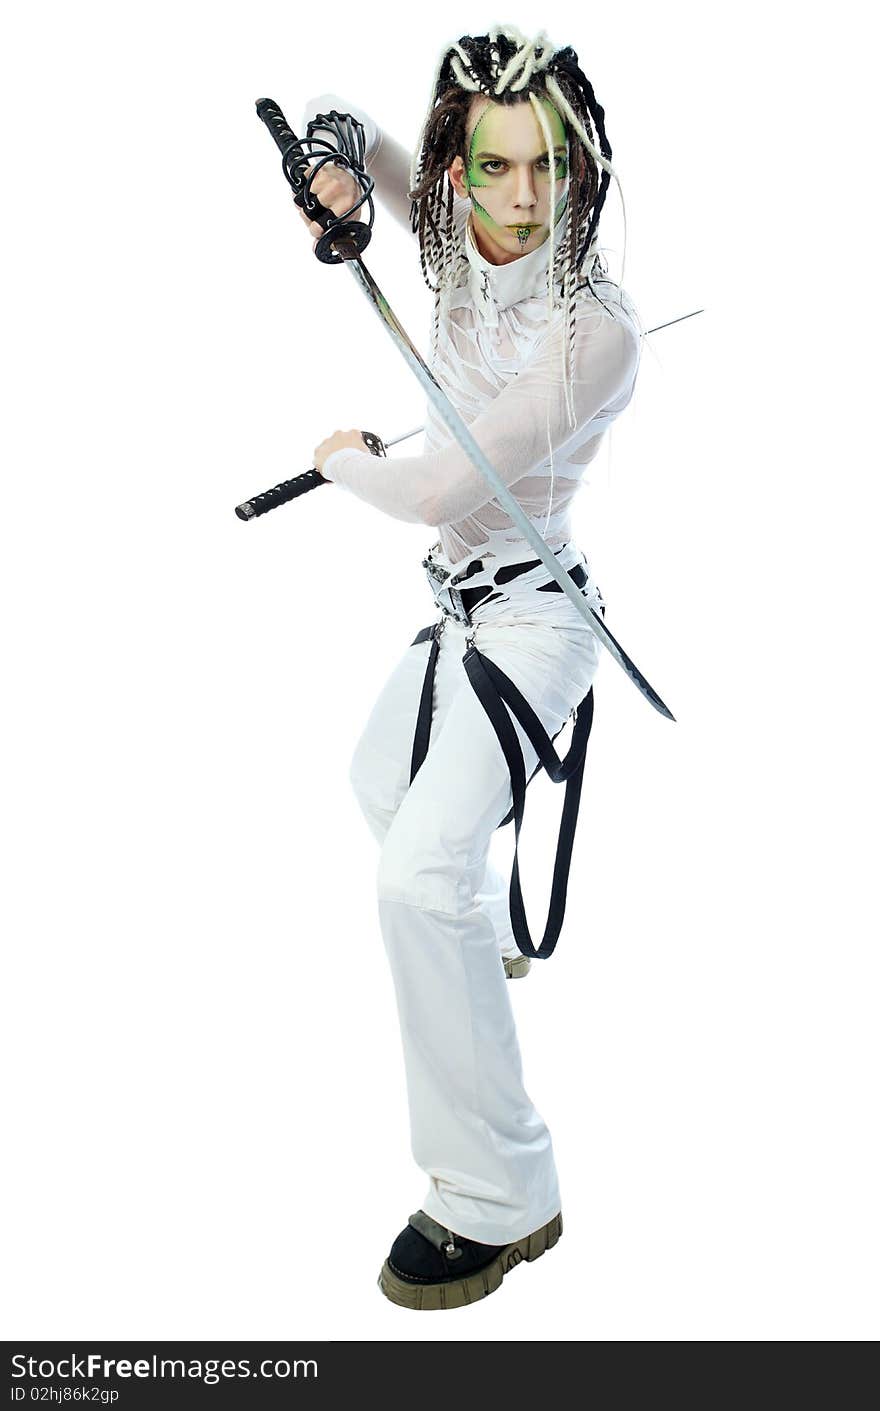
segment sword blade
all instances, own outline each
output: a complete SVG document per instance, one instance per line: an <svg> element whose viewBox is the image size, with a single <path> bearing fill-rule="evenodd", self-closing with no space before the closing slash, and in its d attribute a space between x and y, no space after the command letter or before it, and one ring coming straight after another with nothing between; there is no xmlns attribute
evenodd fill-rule
<svg viewBox="0 0 880 1411"><path fill-rule="evenodd" d="M704 311L702 308L663 323L645 331L644 337L660 329L671 326L676 323L683 320L694 316Z"/></svg>
<svg viewBox="0 0 880 1411"><path fill-rule="evenodd" d="M589 605L570 577L561 568L558 560L499 477L413 344L352 244L342 239L334 246L392 336L393 340L441 417L542 562L614 658L653 707L667 719L676 720L671 711Z"/></svg>
<svg viewBox="0 0 880 1411"><path fill-rule="evenodd" d="M384 442L386 448L397 444L415 435L424 430L424 426L419 426L390 440Z"/></svg>

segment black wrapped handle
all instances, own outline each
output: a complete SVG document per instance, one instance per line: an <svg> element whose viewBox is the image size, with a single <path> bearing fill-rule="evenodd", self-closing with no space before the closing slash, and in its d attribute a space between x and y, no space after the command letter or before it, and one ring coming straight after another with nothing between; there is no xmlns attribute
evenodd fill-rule
<svg viewBox="0 0 880 1411"><path fill-rule="evenodd" d="M333 110L328 114L319 114L308 123L306 139L300 139L289 125L279 105L273 99L265 98L256 102L256 113L265 124L282 155L282 170L293 191L294 202L325 231L315 246L315 255L324 263L340 263L345 259L357 258L368 245L372 235L373 211L372 192L375 184L365 171L364 127L350 115ZM361 195L347 212L339 216L324 206L310 189L317 171L329 162L351 172L361 189ZM331 130L337 139L336 147L313 134L319 129ZM350 218L367 201L368 205L368 222Z"/></svg>
<svg viewBox="0 0 880 1411"><path fill-rule="evenodd" d="M313 467L309 470L270 489L235 507L235 513L241 520L248 521L325 484L334 483ZM373 432L360 433L372 455L386 456L386 448L381 438Z"/></svg>

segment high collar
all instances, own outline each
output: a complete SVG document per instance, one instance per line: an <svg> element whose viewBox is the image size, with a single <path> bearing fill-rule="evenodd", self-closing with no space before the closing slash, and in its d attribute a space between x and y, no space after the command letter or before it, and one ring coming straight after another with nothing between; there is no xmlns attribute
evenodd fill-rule
<svg viewBox="0 0 880 1411"><path fill-rule="evenodd" d="M465 251L469 265L468 286L474 305L481 311L486 323L497 323L497 312L527 298L546 293L546 281L550 252L549 235L536 249L505 264L495 265L486 260L479 251L473 238L470 215L465 224ZM565 209L557 221L554 236L557 253L564 235L566 214Z"/></svg>

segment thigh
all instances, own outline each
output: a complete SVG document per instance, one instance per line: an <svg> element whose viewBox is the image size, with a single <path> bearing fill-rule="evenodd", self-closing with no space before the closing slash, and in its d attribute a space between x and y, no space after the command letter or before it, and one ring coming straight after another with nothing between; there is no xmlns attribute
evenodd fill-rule
<svg viewBox="0 0 880 1411"><path fill-rule="evenodd" d="M562 728L574 707L578 706L592 686L599 666L602 643L574 606L566 599L554 605L554 616L540 621L503 620L478 625L473 641L479 651L508 675L537 715L547 733L552 737ZM537 757L527 737L515 718L511 717L523 745L528 773L534 767Z"/></svg>
<svg viewBox="0 0 880 1411"><path fill-rule="evenodd" d="M452 912L471 904L483 881L491 837L512 806L512 793L508 766L495 730L468 678L459 655L455 686L450 686L442 723L432 735L430 750L401 803L384 843L380 874L380 895ZM486 623L477 628L474 641L479 651L503 670L522 693L550 736L558 732L590 688L598 660L598 640L588 628L584 633L541 626ZM537 754L519 723L511 717L522 749L527 778L537 765Z"/></svg>
<svg viewBox="0 0 880 1411"><path fill-rule="evenodd" d="M409 787L411 760L421 692L432 643L430 638L409 645L388 677L369 714L352 756L349 773L352 786L360 798L369 798L379 809L395 811Z"/></svg>

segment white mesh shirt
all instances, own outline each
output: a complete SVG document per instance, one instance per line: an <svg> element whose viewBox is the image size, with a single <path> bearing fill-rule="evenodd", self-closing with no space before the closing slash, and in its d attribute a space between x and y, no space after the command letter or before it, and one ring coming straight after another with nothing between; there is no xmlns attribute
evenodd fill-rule
<svg viewBox="0 0 880 1411"><path fill-rule="evenodd" d="M551 548L571 540L570 507L585 467L595 458L604 432L632 398L640 357L641 337L637 313L627 294L614 283L592 278L602 302L585 289L579 296L571 382L572 419L563 377L563 306L557 290L552 317L548 315L547 280L549 242L505 265L496 266L483 259L471 237L468 201L456 198L454 216L467 256L454 287L441 303L437 355L431 369L499 476ZM382 459L350 448L336 451L326 459L323 475L394 518L437 526L443 554L456 566L477 555L506 563L533 557L533 551L430 403L426 405L425 454ZM350 113L365 125L366 164L382 204L411 234L409 188L410 156L359 107L332 93L308 100L301 125L331 108ZM564 233L565 212L554 233L557 251Z"/></svg>

